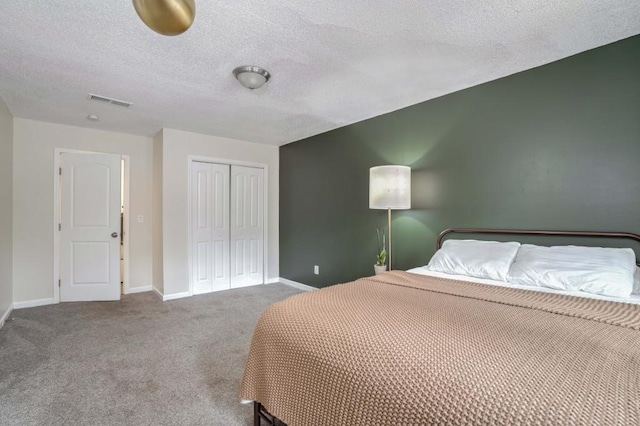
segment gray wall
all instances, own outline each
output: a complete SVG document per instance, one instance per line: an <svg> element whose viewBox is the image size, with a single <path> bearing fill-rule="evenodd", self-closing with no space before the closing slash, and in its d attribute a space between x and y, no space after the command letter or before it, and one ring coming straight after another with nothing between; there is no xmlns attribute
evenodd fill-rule
<svg viewBox="0 0 640 426"><path fill-rule="evenodd" d="M12 303L13 298L12 287L12 223L13 193L12 189L13 181L13 118L8 108L0 97L0 320Z"/></svg>
<svg viewBox="0 0 640 426"><path fill-rule="evenodd" d="M368 209L368 169L374 165L401 164L412 166L413 209L394 212L394 270L426 264L434 251L435 236L446 227L476 227L619 231L640 233L640 35L563 60L283 146L280 151L280 276L318 287L372 275L376 249L375 228L386 227L386 212ZM320 265L320 276L313 275L313 265Z"/></svg>

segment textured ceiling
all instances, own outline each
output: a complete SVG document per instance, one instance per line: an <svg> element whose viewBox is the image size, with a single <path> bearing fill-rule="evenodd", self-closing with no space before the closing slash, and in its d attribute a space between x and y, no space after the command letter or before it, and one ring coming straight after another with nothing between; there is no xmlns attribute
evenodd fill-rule
<svg viewBox="0 0 640 426"><path fill-rule="evenodd" d="M483 0L351 0L271 0L198 0L195 25L180 37L164 37L150 31L138 18L130 0L1 0L0 5L0 94L15 116L150 136L165 127L277 145L284 144L543 64L640 33L640 0ZM252 92L239 85L230 72L238 65L259 65L271 71L273 78L264 88ZM131 110L90 102L86 98L89 92L135 103ZM100 122L86 121L87 114L99 114Z"/></svg>

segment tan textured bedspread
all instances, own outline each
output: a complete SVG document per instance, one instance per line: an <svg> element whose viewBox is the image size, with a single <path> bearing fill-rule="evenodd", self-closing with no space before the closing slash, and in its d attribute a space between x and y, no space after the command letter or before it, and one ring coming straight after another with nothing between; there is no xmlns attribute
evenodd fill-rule
<svg viewBox="0 0 640 426"><path fill-rule="evenodd" d="M295 296L273 305L265 311L256 327L239 397L261 402L270 413L292 426L472 424L493 425L640 425L640 306L507 288L421 276L404 272L392 272Z"/></svg>

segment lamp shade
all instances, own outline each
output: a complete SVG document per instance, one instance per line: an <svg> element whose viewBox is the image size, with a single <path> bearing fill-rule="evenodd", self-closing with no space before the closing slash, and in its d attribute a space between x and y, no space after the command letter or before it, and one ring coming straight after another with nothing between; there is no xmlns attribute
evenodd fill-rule
<svg viewBox="0 0 640 426"><path fill-rule="evenodd" d="M370 168L369 197L369 209L390 209L394 210L407 209L411 209L411 168L407 166L390 165L388 166L379 166Z"/></svg>

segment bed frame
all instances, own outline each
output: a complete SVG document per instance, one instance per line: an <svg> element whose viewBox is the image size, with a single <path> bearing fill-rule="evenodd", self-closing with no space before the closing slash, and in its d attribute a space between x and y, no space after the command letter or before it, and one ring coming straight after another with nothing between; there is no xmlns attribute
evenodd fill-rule
<svg viewBox="0 0 640 426"><path fill-rule="evenodd" d="M254 414L254 426L264 426L262 425L271 426L287 426L286 424L278 419L274 416L269 413L259 402L255 401L253 402Z"/></svg>
<svg viewBox="0 0 640 426"><path fill-rule="evenodd" d="M437 237L436 244L437 250L441 248L445 236L449 234L492 234L515 235L525 235L577 237L618 238L631 239L640 242L640 235L632 233L616 232L573 231L523 230L501 229L463 228L449 228L441 232ZM254 426L288 426L272 415L258 402L254 400L253 404L254 412ZM640 255L637 255L637 263L640 267Z"/></svg>
<svg viewBox="0 0 640 426"><path fill-rule="evenodd" d="M493 234L516 235L560 236L581 237L616 238L631 239L640 242L640 235L632 233L618 232L605 232L583 231L558 231L536 230L491 229L472 228L449 228L441 232L438 236L436 242L436 248L440 249L442 245L445 235L456 233L471 234ZM640 255L636 254L636 264L640 267Z"/></svg>

